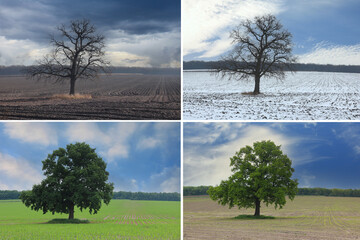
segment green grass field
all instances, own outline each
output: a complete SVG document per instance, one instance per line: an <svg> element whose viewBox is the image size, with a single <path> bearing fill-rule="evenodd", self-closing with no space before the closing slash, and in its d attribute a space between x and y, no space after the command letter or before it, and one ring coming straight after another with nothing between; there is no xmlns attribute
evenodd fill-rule
<svg viewBox="0 0 360 240"><path fill-rule="evenodd" d="M67 218L67 214L54 214L48 213L44 215L42 212L36 212L24 206L20 200L0 200L0 240L15 239L114 239L180 239L180 202L152 201L116 200L112 200L108 206L104 205L97 214L91 216L87 210L80 211L76 209L75 218L80 219L88 219L91 223L83 224L49 224L48 221L58 218Z"/></svg>
<svg viewBox="0 0 360 240"><path fill-rule="evenodd" d="M360 198L342 197L306 196L297 196L293 202L289 200L283 209L275 210L273 206L266 207L262 205L261 212L262 215L276 217L273 219L235 219L236 216L247 214L251 215L254 214L254 209L240 210L237 208L230 209L226 206L222 206L213 201L207 196L195 196L193 197L184 197L184 239L293 239L360 239Z"/></svg>

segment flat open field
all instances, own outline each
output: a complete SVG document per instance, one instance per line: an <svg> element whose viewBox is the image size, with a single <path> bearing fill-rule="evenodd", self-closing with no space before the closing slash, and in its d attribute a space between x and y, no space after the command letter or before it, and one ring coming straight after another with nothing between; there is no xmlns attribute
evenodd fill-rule
<svg viewBox="0 0 360 240"><path fill-rule="evenodd" d="M249 120L360 120L360 74L348 73L306 72L298 72L294 74L288 73L285 79L281 81L271 78L262 78L260 84L260 90L261 94L255 96L251 95L243 95L242 92L251 92L254 88L254 80L245 81L241 81L222 79L216 77L208 72L193 72L185 71L183 77L183 116L185 120L201 119L230 120L234 119Z"/></svg>
<svg viewBox="0 0 360 240"><path fill-rule="evenodd" d="M240 210L236 208L230 209L226 206L222 206L213 201L207 196L196 196L194 197L184 197L184 239L275 239L327 239L360 239L360 198L340 197L306 196L297 196L294 201L290 201L280 210L276 210L270 206L268 207L262 206L261 211L261 215L273 216L277 218L273 219L260 219L256 220L234 219L234 217L243 214L254 214L254 209Z"/></svg>
<svg viewBox="0 0 360 240"><path fill-rule="evenodd" d="M57 218L67 218L67 215L54 214L48 213L44 215L40 212L35 212L26 207L18 200L7 201L2 199L0 202L0 239L4 240L11 239L17 240L24 239L90 239L180 239L180 202L154 201L114 200L110 202L109 206L104 205L97 214L91 215L85 209L82 213L79 210L75 212L75 218L82 219L88 219L91 223L83 224L49 224L48 221Z"/></svg>
<svg viewBox="0 0 360 240"><path fill-rule="evenodd" d="M77 80L74 92L82 94L89 94L93 97L90 99L64 99L53 97L57 94L68 94L70 85L67 81L60 85L49 82L27 80L22 76L0 76L0 119L130 119L180 119L181 115L180 92L180 76L170 75L152 75L130 74L113 74L109 76L101 76L98 80L92 81Z"/></svg>

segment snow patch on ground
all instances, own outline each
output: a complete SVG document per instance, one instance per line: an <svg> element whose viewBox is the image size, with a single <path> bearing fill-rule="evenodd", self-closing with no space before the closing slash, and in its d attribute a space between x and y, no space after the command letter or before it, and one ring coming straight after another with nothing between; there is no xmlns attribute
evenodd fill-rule
<svg viewBox="0 0 360 240"><path fill-rule="evenodd" d="M213 75L209 72L204 72L184 71L183 78L183 120L360 120L360 74L350 73L308 72L298 72L294 74L288 73L283 81L272 78L261 78L260 89L262 94L256 96L240 94L243 92L251 92L254 87L254 83L252 79L248 81L242 81L221 79Z"/></svg>

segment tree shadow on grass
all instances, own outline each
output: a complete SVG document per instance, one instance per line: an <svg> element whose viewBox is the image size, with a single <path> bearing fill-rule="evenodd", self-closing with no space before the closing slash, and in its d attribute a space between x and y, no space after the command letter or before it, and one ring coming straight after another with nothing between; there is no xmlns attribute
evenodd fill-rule
<svg viewBox="0 0 360 240"><path fill-rule="evenodd" d="M85 219L53 219L49 221L48 220L47 224L86 224L90 223L90 221Z"/></svg>
<svg viewBox="0 0 360 240"><path fill-rule="evenodd" d="M239 215L234 218L236 219L249 220L264 219L276 219L276 217L272 216L266 216L262 215L258 216L250 215Z"/></svg>

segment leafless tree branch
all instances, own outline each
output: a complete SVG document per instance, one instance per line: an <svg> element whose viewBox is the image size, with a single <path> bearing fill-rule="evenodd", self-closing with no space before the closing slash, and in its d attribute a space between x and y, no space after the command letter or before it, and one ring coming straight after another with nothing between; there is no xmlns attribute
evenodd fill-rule
<svg viewBox="0 0 360 240"><path fill-rule="evenodd" d="M28 67L25 71L29 78L38 80L43 79L51 80L58 82L70 81L70 94L75 94L75 82L79 79L92 79L97 78L99 72L103 72L107 73L109 64L104 58L105 38L103 35L96 33L96 28L86 19L76 20L71 21L69 26L61 25L57 29L60 33L61 37L57 40L53 34L50 38L50 42L53 47L53 51L42 59L38 61L36 65Z"/></svg>
<svg viewBox="0 0 360 240"><path fill-rule="evenodd" d="M272 15L264 15L266 16L257 17L253 20L246 20L242 22L234 29L230 32L230 37L234 46L233 50L218 63L215 67L215 73L223 78L248 79L250 76L254 77L255 83L254 94L260 93L260 79L264 76L273 76L279 78L285 78L284 70L291 70L290 65L296 62L296 58L292 54L292 37L291 33L284 29L281 23Z"/></svg>

